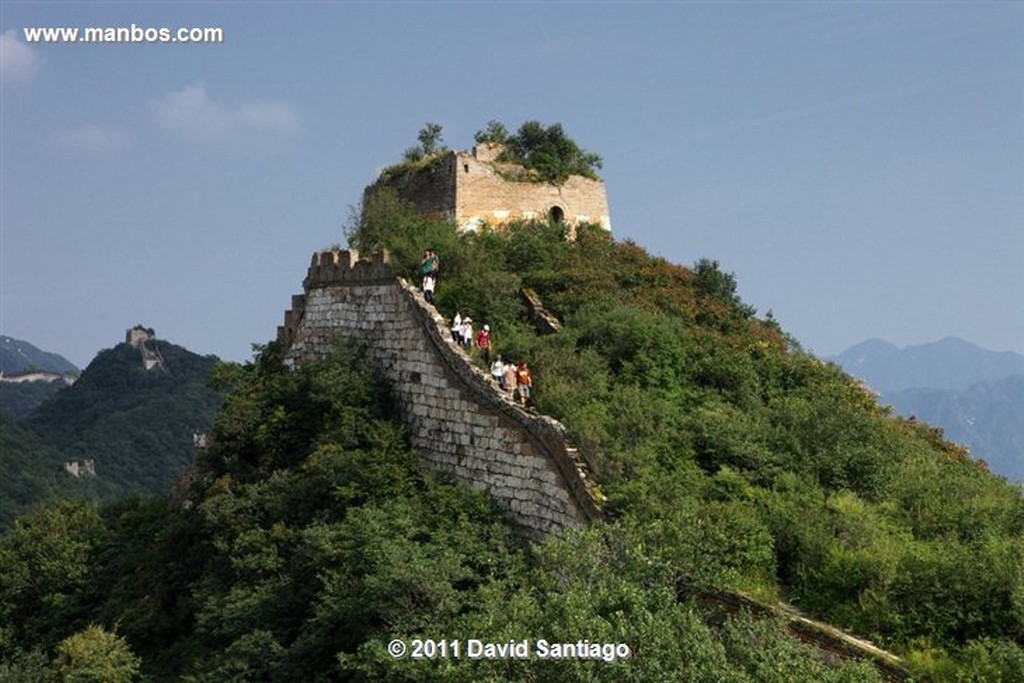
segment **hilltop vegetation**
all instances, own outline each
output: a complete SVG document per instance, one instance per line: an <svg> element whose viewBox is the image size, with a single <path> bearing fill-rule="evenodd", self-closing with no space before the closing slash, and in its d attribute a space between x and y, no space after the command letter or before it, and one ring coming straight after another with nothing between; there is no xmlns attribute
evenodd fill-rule
<svg viewBox="0 0 1024 683"><path fill-rule="evenodd" d="M563 184L572 174L599 181L597 170L603 166L601 157L580 147L564 130L561 124L544 125L535 120L525 121L514 134L509 132L503 123L491 120L486 127L475 134L475 142L501 145L498 161L522 168L508 179L518 181ZM419 144L406 149L401 163L385 168L381 173L382 178L398 176L409 171L428 169L441 160L450 149L442 144L443 127L436 123L427 123L417 134Z"/></svg>
<svg viewBox="0 0 1024 683"><path fill-rule="evenodd" d="M523 123L515 134L510 134L500 121L490 121L486 128L476 133L475 138L476 143L500 144L503 149L498 161L520 165L530 173L524 179L561 184L572 174L598 180L596 171L603 166L601 156L583 149L566 134L561 124L556 123L546 127L538 121L532 120Z"/></svg>
<svg viewBox="0 0 1024 683"><path fill-rule="evenodd" d="M767 600L783 598L811 613L898 650L932 680L1024 681L1022 503L1019 491L987 473L925 425L893 419L861 387L836 368L812 357L737 297L735 279L709 260L689 269L652 257L634 243L614 243L602 229L581 227L570 244L559 225L533 224L460 236L451 225L408 215L396 202L379 199L352 228L352 246L386 245L402 273L413 274L424 248L433 247L442 256L437 308L490 323L497 352L534 366L536 408L563 420L597 471L614 521L535 546L520 541L484 496L424 470L390 408L388 391L352 351L289 372L272 344L249 366L220 365L217 380L232 389L184 507L136 499L105 507L68 502L25 518L0 545L0 680L34 680L75 662L55 657L84 641L106 643L129 680L135 656L153 680L382 681L414 680L721 681L740 683L880 680L870 665L855 663L833 668L771 621L724 615L680 596L685 585L744 590ZM414 661L389 657L388 641L414 638L626 642L633 656L621 661ZM529 325L519 291L530 286L565 323L561 333L540 337Z"/></svg>
<svg viewBox="0 0 1024 683"><path fill-rule="evenodd" d="M288 372L271 347L250 367L222 367L218 379L235 387L217 422L213 445L202 454L200 479L183 509L172 509L163 501L130 500L100 509L89 503L66 502L23 519L0 544L0 680L48 680L61 667L75 674L75 664L58 655L82 640L104 643L114 654L94 658L121 677L102 680L134 680L130 667L137 661L152 680L371 681L439 680L696 681L743 683L790 683L796 680L855 683L879 681L872 667L858 663L830 669L815 652L784 635L774 622L716 615L690 601L678 601L675 569L616 529L599 527L539 546L524 544L483 494L426 472L391 411L387 388L377 384L365 362L347 353ZM390 657L384 646L394 638L485 639L497 642L538 638L630 644L633 655L625 660L501 661L450 659L430 662Z"/></svg>
<svg viewBox="0 0 1024 683"><path fill-rule="evenodd" d="M491 326L496 351L513 360L528 359L534 369L536 408L563 420L596 469L618 526L679 571L701 582L749 590L765 598L781 597L815 615L900 651L941 680L959 667L953 660L1012 661L1016 677L1024 679L1024 657L1015 642L1023 636L1024 507L1019 489L991 475L929 426L892 417L869 393L835 366L808 355L769 318L762 320L736 296L735 279L705 259L689 270L649 256L637 244L612 242L599 227L578 229L576 243L566 242L560 225L535 224L456 237L451 228L408 216L392 205L353 233L353 243L370 234L411 274L424 244L436 248L444 265L436 296L438 308L450 315L457 310ZM532 287L565 324L559 335L538 337L529 328L518 291Z"/></svg>

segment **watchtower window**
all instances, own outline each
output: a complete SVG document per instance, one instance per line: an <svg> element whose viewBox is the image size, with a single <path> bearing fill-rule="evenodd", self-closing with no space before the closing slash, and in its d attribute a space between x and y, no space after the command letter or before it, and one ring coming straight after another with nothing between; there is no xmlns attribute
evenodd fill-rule
<svg viewBox="0 0 1024 683"><path fill-rule="evenodd" d="M554 206L549 210L549 214L550 220L554 223L559 223L563 222L564 218L564 212L562 208L558 206Z"/></svg>
<svg viewBox="0 0 1024 683"><path fill-rule="evenodd" d="M465 173L469 173L469 166L468 164L464 164L464 171Z"/></svg>

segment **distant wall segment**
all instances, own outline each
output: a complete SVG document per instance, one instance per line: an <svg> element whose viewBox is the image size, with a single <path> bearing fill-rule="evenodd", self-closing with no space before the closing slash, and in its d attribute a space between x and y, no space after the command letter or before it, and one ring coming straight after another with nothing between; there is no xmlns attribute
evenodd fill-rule
<svg viewBox="0 0 1024 683"><path fill-rule="evenodd" d="M326 357L341 338L365 347L375 367L390 383L413 445L432 466L476 487L486 489L529 537L541 538L601 517L585 465L565 437L564 427L555 420L524 409L500 392L489 375L469 362L461 348L450 339L446 322L415 288L393 275L382 257L361 261L353 250L315 253L304 286L305 294L293 298L292 306L278 332L290 363Z"/></svg>

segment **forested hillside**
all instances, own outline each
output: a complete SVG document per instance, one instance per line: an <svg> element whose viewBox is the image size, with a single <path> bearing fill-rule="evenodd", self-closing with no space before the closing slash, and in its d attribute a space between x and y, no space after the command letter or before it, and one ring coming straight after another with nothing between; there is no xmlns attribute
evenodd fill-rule
<svg viewBox="0 0 1024 683"><path fill-rule="evenodd" d="M23 423L42 436L68 460L95 459L97 468L97 489L105 496L122 495L129 492L165 494L192 460L194 451L193 434L207 432L222 401L221 393L209 387L210 374L217 359L195 354L179 346L163 342L159 346L164 360L163 367L145 370L138 350L125 343L100 352L75 384L37 408Z"/></svg>
<svg viewBox="0 0 1024 683"><path fill-rule="evenodd" d="M985 461L990 470L1017 483L1024 481L1024 356L1010 352L992 352L956 338L948 338L933 343L901 349L880 340L873 340L856 345L832 359L879 393L881 402L892 406L899 415L916 418L943 428L947 439L968 447L973 458Z"/></svg>
<svg viewBox="0 0 1024 683"><path fill-rule="evenodd" d="M0 486L0 531L8 529L17 516L27 512L41 502L68 496L89 495L92 491L91 482L73 479L65 470L59 454L36 435L0 411L0 462L4 468Z"/></svg>
<svg viewBox="0 0 1024 683"><path fill-rule="evenodd" d="M22 420L43 403L51 398L59 391L67 386L65 381L50 381L0 382L0 412L6 417L16 420Z"/></svg>
<svg viewBox="0 0 1024 683"><path fill-rule="evenodd" d="M600 229L580 228L575 242L566 241L560 225L535 224L458 236L452 226L410 216L395 202L380 200L351 231L350 242L361 249L388 247L398 272L411 276L427 246L442 258L436 306L448 316L460 311L490 325L497 353L534 367L534 408L563 420L600 479L610 521L536 546L517 538L486 497L424 470L391 410L388 391L352 350L292 372L271 344L248 366L221 365L215 375L232 391L199 462L196 482L180 506L136 499L110 506L68 502L25 519L0 542L0 680L30 680L47 672L73 672L93 658L110 666L106 680L134 680L138 668L154 680L380 681L419 680L715 681L879 681L869 664L829 665L772 621L722 613L681 596L686 585L747 591L766 601L782 600L903 654L912 668L934 681L1023 681L1024 509L1019 491L987 473L926 425L894 419L838 367L819 361L737 298L734 278L706 260L689 269L652 257L636 244L614 242ZM389 656L388 642L411 639L623 643L631 650L627 658L570 660L438 658L427 662ZM558 334L540 335L532 328L520 293L529 286L565 324Z"/></svg>

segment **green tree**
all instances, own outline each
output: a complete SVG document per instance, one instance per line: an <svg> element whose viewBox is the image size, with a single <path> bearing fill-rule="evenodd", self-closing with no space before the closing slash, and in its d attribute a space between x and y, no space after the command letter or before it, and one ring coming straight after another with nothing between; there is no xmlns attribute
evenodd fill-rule
<svg viewBox="0 0 1024 683"><path fill-rule="evenodd" d="M134 654L124 639L98 626L93 625L63 640L57 647L57 656L52 666L56 680L62 683L128 683L138 680L141 661Z"/></svg>
<svg viewBox="0 0 1024 683"><path fill-rule="evenodd" d="M417 138L419 142L418 146L411 147L405 151L404 158L406 162L416 162L434 155L438 153L446 151L447 148L440 145L443 135L443 126L437 123L429 122L417 133Z"/></svg>
<svg viewBox="0 0 1024 683"><path fill-rule="evenodd" d="M5 625L11 639L23 645L52 645L82 615L94 548L103 535L103 527L95 504L83 501L62 501L18 520L9 534L0 539L0 623Z"/></svg>
<svg viewBox="0 0 1024 683"><path fill-rule="evenodd" d="M487 143L498 144L506 144L510 136L508 131L504 124L496 120L490 120L485 129L477 131L474 137L475 141L479 144Z"/></svg>
<svg viewBox="0 0 1024 683"><path fill-rule="evenodd" d="M535 171L539 180L560 184L571 175L578 175L597 180L596 170L602 168L602 160L600 156L580 148L578 144L566 134L560 123L545 127L536 120L524 122L515 134L501 139L504 127L493 121L483 133L483 138L494 137L496 142L503 142L506 148L500 160L519 164L528 169Z"/></svg>
<svg viewBox="0 0 1024 683"><path fill-rule="evenodd" d="M439 150L439 144L442 140L443 126L437 123L429 122L419 132L417 137L424 155L430 155Z"/></svg>

